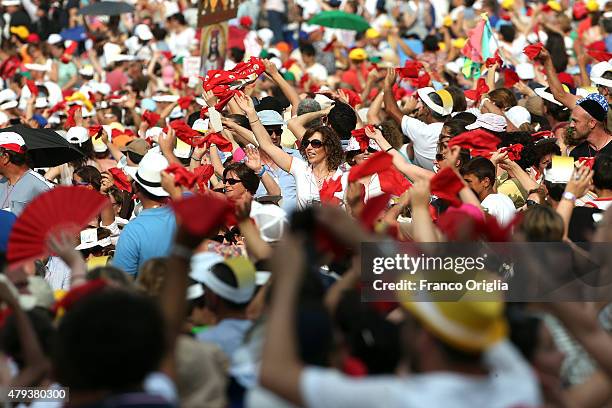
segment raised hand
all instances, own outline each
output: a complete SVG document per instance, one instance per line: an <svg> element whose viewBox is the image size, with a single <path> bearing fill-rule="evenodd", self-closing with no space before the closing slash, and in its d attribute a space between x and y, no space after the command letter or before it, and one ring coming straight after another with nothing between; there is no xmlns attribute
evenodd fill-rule
<svg viewBox="0 0 612 408"><path fill-rule="evenodd" d="M247 146L243 149L245 153L247 158L246 165L257 174L262 171L262 165L260 156L259 149L253 146Z"/></svg>

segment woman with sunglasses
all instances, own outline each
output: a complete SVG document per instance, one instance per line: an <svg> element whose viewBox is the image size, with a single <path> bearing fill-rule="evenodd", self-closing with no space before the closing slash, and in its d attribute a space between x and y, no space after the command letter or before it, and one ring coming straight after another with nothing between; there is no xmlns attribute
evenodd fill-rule
<svg viewBox="0 0 612 408"><path fill-rule="evenodd" d="M238 94L234 98L238 106L247 116L260 147L280 168L289 173L295 178L296 186L297 208L302 209L320 200L319 192L326 181L337 180L342 177L342 171L339 167L343 160L343 153L340 141L334 130L326 126L320 126L306 130L299 149L304 159L294 157L273 143L268 133L262 124L255 110L252 100L244 94ZM344 197L344 184L341 192L335 193L335 197Z"/></svg>
<svg viewBox="0 0 612 408"><path fill-rule="evenodd" d="M73 186L79 186L95 190L105 195L110 195L110 191L112 186L112 180L111 182L98 171L98 169L92 166L84 166L75 170L72 179ZM116 216L114 206L108 204L102 211L100 215L97 219L91 221L89 225L94 228L103 227L109 229L115 242L120 232L116 220Z"/></svg>

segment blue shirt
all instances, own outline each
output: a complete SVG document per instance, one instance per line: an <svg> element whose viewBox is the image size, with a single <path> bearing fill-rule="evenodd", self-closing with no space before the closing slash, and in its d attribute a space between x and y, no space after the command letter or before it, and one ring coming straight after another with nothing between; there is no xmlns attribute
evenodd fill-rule
<svg viewBox="0 0 612 408"><path fill-rule="evenodd" d="M115 255L112 262L114 266L121 268L130 275L136 276L142 264L149 259L156 257L163 257L168 255L170 251L176 227L176 223L174 214L170 208L164 207L143 210L140 214L126 225L121 234L117 243Z"/></svg>
<svg viewBox="0 0 612 408"><path fill-rule="evenodd" d="M251 328L252 324L251 320L233 319L224 319L215 326L208 329L197 334L196 337L199 341L213 343L219 346L226 355L231 359L231 357L238 348L242 345L246 332Z"/></svg>
<svg viewBox="0 0 612 408"><path fill-rule="evenodd" d="M284 209L288 214L292 213L296 206L296 187L295 178L289 173L279 168L273 169L266 166L266 170L275 180L278 183L281 190L282 199L280 207ZM290 154L291 156L299 158L303 160L301 153L297 149L293 149L282 147L283 151ZM255 195L255 197L260 197L268 194L262 182L260 183Z"/></svg>

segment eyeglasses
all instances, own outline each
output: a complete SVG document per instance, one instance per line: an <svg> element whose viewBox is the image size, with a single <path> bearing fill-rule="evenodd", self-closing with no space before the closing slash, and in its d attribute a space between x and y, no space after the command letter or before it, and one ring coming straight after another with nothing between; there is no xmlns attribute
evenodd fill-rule
<svg viewBox="0 0 612 408"><path fill-rule="evenodd" d="M228 178L230 179L225 179L223 180L224 184L228 184L232 186L234 185L243 182L239 179L234 179Z"/></svg>
<svg viewBox="0 0 612 408"><path fill-rule="evenodd" d="M88 186L89 184L90 183L84 182L78 182L74 180L72 180L72 185L75 186Z"/></svg>
<svg viewBox="0 0 612 408"><path fill-rule="evenodd" d="M271 135L272 134L281 135L282 133L282 127L278 126L280 127L265 127L266 131Z"/></svg>
<svg viewBox="0 0 612 408"><path fill-rule="evenodd" d="M303 142L302 145L304 149L308 148L309 145L316 149L320 148L323 146L323 142L320 140L316 139L310 140L310 139Z"/></svg>

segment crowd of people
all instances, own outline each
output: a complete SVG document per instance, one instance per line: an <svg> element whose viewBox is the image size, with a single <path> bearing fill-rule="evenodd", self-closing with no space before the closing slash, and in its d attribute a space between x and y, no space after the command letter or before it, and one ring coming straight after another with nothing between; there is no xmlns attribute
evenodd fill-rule
<svg viewBox="0 0 612 408"><path fill-rule="evenodd" d="M612 119L612 1L441 0L244 0L223 36L214 37L218 55L204 56L202 77L184 75L186 58L200 57L201 41L210 41L197 26L197 5L188 1L130 1L134 11L116 15L83 15L84 1L1 0L0 71L0 252L11 254L11 229L31 203L60 186L94 190L108 203L81 231L51 230L44 245L49 256L6 266L0 278L0 374L3 390L31 387L50 390L69 388L69 401L33 401L31 406L118 407L374 407L605 407L612 398L612 321L609 302L505 302L502 294L486 302L423 302L408 298L366 303L361 300L363 242L383 252L402 243L503 242L566 243L609 243L612 235ZM83 154L80 159L49 168L35 167L23 128L48 129ZM328 27L309 23L311 18L332 12L356 15L370 26L364 30ZM210 0L214 7L234 7L239 2ZM196 201L200 206L187 217L182 209Z"/></svg>

